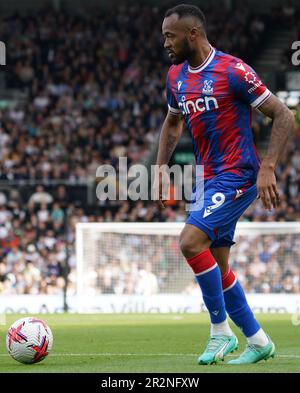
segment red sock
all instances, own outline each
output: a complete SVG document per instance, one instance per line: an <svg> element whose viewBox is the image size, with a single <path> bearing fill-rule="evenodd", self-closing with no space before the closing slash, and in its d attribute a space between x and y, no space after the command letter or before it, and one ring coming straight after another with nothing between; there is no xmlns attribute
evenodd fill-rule
<svg viewBox="0 0 300 393"><path fill-rule="evenodd" d="M222 285L223 291L227 290L232 286L233 286L236 280L236 277L234 273L231 269L230 267L229 267L226 273L222 275Z"/></svg>
<svg viewBox="0 0 300 393"><path fill-rule="evenodd" d="M190 258L186 258L188 263L192 269L195 275L200 275L204 274L213 269L217 266L217 264L214 258L209 249L207 249L199 254Z"/></svg>

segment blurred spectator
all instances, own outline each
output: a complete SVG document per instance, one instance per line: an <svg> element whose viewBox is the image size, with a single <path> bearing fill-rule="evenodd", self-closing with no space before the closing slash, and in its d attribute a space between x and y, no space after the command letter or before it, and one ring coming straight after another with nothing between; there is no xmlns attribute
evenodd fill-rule
<svg viewBox="0 0 300 393"><path fill-rule="evenodd" d="M285 1L282 7L283 16L283 20L285 23L287 27L289 27L294 24L295 20L295 6L293 0L287 0L289 1Z"/></svg>
<svg viewBox="0 0 300 393"><path fill-rule="evenodd" d="M5 205L7 203L7 199L5 194L6 193L0 192L0 205Z"/></svg>
<svg viewBox="0 0 300 393"><path fill-rule="evenodd" d="M29 200L29 204L43 204L44 210L47 203L48 204L49 204L53 202L53 198L49 193L45 191L43 186L42 185L38 185L40 186L37 186L36 192L31 196Z"/></svg>

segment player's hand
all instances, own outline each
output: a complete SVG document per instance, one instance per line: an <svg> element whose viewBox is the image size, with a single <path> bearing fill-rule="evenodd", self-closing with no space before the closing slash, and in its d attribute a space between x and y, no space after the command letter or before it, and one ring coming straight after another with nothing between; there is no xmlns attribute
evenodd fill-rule
<svg viewBox="0 0 300 393"><path fill-rule="evenodd" d="M258 193L258 198L261 198L264 208L271 210L273 206L275 208L279 206L280 202L280 198L276 183L276 179L274 169L270 168L267 166L262 165L259 171L257 179L257 184L256 182Z"/></svg>

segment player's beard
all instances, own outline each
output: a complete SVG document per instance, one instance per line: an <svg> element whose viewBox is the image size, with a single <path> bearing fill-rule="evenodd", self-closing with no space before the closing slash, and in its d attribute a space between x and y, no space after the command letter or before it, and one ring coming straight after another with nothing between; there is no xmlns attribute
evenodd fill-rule
<svg viewBox="0 0 300 393"><path fill-rule="evenodd" d="M176 53L174 58L172 59L171 60L173 64L177 65L182 63L187 60L190 56L192 51L191 51L188 40L185 36L182 46L184 48L178 53Z"/></svg>

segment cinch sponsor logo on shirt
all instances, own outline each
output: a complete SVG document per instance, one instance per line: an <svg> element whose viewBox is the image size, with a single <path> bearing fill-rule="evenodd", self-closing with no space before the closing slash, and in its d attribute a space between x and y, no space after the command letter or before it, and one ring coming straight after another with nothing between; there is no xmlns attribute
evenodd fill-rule
<svg viewBox="0 0 300 393"><path fill-rule="evenodd" d="M183 96L178 104L179 107L184 115L192 113L203 112L208 111L219 108L217 100L213 97L209 97L205 96L204 98L201 97L196 100L185 100L185 96Z"/></svg>

